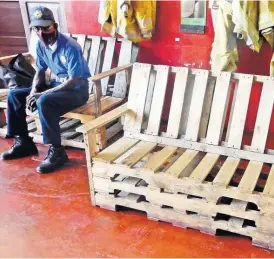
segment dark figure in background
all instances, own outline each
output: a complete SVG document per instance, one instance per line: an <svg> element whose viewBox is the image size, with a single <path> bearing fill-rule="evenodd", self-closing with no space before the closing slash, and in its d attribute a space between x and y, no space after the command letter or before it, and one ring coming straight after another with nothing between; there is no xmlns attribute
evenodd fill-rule
<svg viewBox="0 0 274 259"><path fill-rule="evenodd" d="M89 90L88 78L91 77L87 63L83 57L81 48L77 42L59 32L52 11L45 7L39 6L32 9L30 28L37 33L39 40L37 47L36 72L33 82L32 87L10 91L8 96L7 135L10 137L15 137L15 142L11 149L2 154L2 159L5 160L15 159L38 154L38 151L31 137L29 138L26 120L26 107L34 107L38 110L39 116L41 122L44 144L50 144L49 150L45 160L37 167L37 172L42 173L49 173L59 168L68 161L68 157L64 149L61 145L60 129L59 122L60 116L86 103L89 97ZM46 87L45 80L45 72L48 68L57 76L57 80L51 82Z"/></svg>

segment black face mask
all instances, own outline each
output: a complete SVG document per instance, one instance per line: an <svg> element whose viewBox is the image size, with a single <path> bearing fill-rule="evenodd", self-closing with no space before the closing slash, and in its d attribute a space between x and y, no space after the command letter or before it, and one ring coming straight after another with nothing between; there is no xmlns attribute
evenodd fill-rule
<svg viewBox="0 0 274 259"><path fill-rule="evenodd" d="M48 27L42 28L37 27L33 30L35 30L38 36L43 43L47 46L54 44L57 38L57 30L55 26L53 25Z"/></svg>
<svg viewBox="0 0 274 259"><path fill-rule="evenodd" d="M55 29L54 31L50 33L46 33L42 32L40 38L41 36L43 43L44 41L44 44L48 46L54 44L55 40L56 41L57 32Z"/></svg>

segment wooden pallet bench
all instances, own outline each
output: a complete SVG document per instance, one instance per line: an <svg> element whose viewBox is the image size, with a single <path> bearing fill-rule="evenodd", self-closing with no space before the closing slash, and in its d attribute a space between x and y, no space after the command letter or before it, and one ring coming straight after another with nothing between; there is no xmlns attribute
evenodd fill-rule
<svg viewBox="0 0 274 259"><path fill-rule="evenodd" d="M204 70L134 63L128 102L114 110L78 128L77 131L84 133L92 205L114 210L119 206L136 209L147 213L148 218L169 222L177 226L194 228L207 233L215 234L217 230L223 230L251 237L254 245L274 249L274 228L272 224L274 217L274 160L273 151L266 148L274 100L274 79L270 77L223 72L214 76L210 71ZM94 144L98 130L106 124L120 117L124 117L124 135L113 144L98 153ZM244 141L244 128L251 91L256 81L263 84L254 131L250 143ZM167 122L163 120L163 107L169 98L166 92L168 82L172 92Z"/></svg>
<svg viewBox="0 0 274 259"><path fill-rule="evenodd" d="M138 54L138 46L130 41L122 39L117 39L110 37L105 37L76 34L66 34L78 41L82 48L84 56L88 63L92 77L90 80L90 90L91 94L88 102L84 105L64 115L60 119L61 136L63 145L80 148L84 148L84 144L83 135L75 130L79 125L95 118L107 112L125 102L128 92L129 81L131 70L131 64L137 60ZM101 135L97 137L102 139L99 141L103 147L107 140L114 136L122 130L121 122L117 119L116 123L106 124L106 128ZM33 131L33 124L29 125L32 130L30 133L36 143L43 143L43 137L39 118L37 113L28 114L34 118L36 127ZM1 96L0 103L1 122L0 135L5 136L6 132L5 127L4 110L7 106L6 101L6 96ZM8 62L13 56L0 58L3 61ZM54 75L48 76L54 79ZM103 79L99 79L102 75ZM26 54L27 58L30 56Z"/></svg>

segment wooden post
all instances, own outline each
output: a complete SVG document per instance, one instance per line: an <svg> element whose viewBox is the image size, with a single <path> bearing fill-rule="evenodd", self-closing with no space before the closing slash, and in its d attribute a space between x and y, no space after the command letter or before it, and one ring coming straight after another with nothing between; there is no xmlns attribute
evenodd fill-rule
<svg viewBox="0 0 274 259"><path fill-rule="evenodd" d="M96 142L96 133L95 131L91 131L89 132L88 132L83 135L84 137L85 149L87 165L89 182L89 186L90 190L91 198L92 205L94 206L96 205L95 198L95 193L93 183L92 163L92 157L95 156L98 150L97 149L98 146Z"/></svg>
<svg viewBox="0 0 274 259"><path fill-rule="evenodd" d="M94 97L96 111L96 115L95 113L96 118L102 115L101 103L102 91L101 86L101 82L99 79L98 81L94 81L93 87L94 91ZM104 127L102 127L97 130L97 137L98 149L101 150L106 146L106 128Z"/></svg>

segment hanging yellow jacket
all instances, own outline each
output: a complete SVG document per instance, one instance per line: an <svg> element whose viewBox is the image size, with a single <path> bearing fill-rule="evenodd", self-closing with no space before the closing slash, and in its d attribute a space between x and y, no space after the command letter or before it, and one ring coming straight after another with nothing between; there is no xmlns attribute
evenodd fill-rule
<svg viewBox="0 0 274 259"><path fill-rule="evenodd" d="M109 33L112 37L115 37L116 33L116 29L117 23L116 18L117 20L117 1L115 0L101 0L100 3L100 7L99 12L98 21L101 25L101 31Z"/></svg>
<svg viewBox="0 0 274 259"><path fill-rule="evenodd" d="M236 35L237 34L233 33L234 28L234 24L232 22L232 8L231 3L224 0L220 0L222 1L218 1L218 7L216 15L216 21L214 42L213 42L211 54L211 69L213 73L219 73L222 71L227 71L232 72L237 69L238 55L236 40Z"/></svg>
<svg viewBox="0 0 274 259"><path fill-rule="evenodd" d="M110 33L114 37L115 35L119 35L135 42L139 42L143 40L147 40L151 39L155 29L156 17L156 0L142 1L138 0L134 1L130 0L101 0L99 16L99 21L102 25L102 31Z"/></svg>

